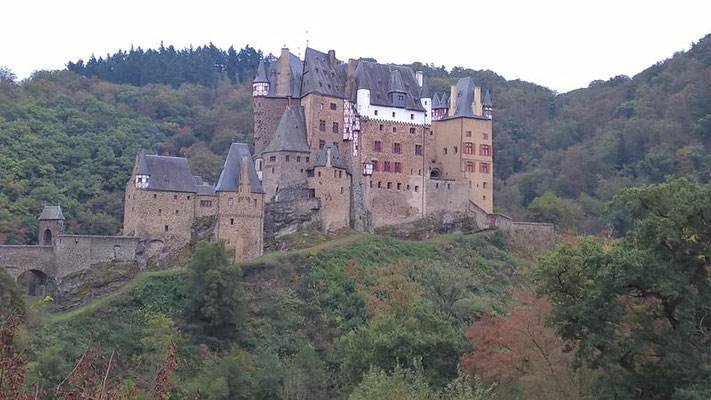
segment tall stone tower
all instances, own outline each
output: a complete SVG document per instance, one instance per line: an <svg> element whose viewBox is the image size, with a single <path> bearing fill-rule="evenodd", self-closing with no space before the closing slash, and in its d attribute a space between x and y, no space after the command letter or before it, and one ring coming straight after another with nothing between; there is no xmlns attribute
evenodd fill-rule
<svg viewBox="0 0 711 400"><path fill-rule="evenodd" d="M55 206L45 206L39 218L39 224L38 241L41 246L53 246L56 242L58 236L64 233L64 226L65 220L60 205Z"/></svg>

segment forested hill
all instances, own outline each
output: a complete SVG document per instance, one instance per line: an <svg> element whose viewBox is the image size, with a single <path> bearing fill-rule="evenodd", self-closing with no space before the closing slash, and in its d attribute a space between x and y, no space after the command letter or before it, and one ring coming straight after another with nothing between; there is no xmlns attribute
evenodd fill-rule
<svg viewBox="0 0 711 400"><path fill-rule="evenodd" d="M172 155L187 155L196 173L215 180L228 144L233 140L252 140L252 110L249 82L262 52L251 48L221 50L210 45L176 51L172 46L151 50L134 49L97 59L70 62L66 71L40 72L19 83L0 69L0 243L30 243L35 236L36 216L43 203L62 203L70 222L70 230L83 233L114 233L120 228L123 192L136 152L141 148ZM623 229L623 218L604 215L604 204L623 187L661 181L666 174L683 175L707 182L711 168L711 34L698 42L688 52L679 53L631 78L620 76L605 82L596 80L589 87L560 95L546 88L520 80L509 81L491 71L476 71L457 67L448 72L444 67L414 63L412 67L426 71L433 89L441 91L461 76L470 75L481 85L492 90L495 109L495 144L496 208L515 217L556 222L562 227L588 233L601 230L608 221Z"/></svg>

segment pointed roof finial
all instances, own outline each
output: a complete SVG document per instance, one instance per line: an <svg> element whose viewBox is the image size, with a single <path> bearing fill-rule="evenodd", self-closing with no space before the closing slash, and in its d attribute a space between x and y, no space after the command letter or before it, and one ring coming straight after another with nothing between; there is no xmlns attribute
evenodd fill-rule
<svg viewBox="0 0 711 400"><path fill-rule="evenodd" d="M489 89L487 89L483 98L482 103L483 106L493 107L492 100L491 102L491 97Z"/></svg>
<svg viewBox="0 0 711 400"><path fill-rule="evenodd" d="M253 83L267 83L269 82L266 75L266 69L265 64L263 59L260 59L259 65L258 66L256 75L254 80Z"/></svg>

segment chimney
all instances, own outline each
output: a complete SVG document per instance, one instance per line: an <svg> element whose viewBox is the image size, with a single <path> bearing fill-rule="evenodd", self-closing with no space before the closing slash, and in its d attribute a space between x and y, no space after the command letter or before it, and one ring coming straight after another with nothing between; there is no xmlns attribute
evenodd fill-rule
<svg viewBox="0 0 711 400"><path fill-rule="evenodd" d="M239 184L238 191L243 193L245 192L249 192L250 185L249 178L249 166L250 158L246 155L242 155L241 163L240 180Z"/></svg>
<svg viewBox="0 0 711 400"><path fill-rule="evenodd" d="M356 77L355 73L357 65L356 60L352 59L348 59L346 70L345 96L350 99L355 97L357 89L355 84L356 82Z"/></svg>
<svg viewBox="0 0 711 400"><path fill-rule="evenodd" d="M472 105L472 111L474 115L482 115L481 91L481 86L475 86L474 93L474 101Z"/></svg>
<svg viewBox="0 0 711 400"><path fill-rule="evenodd" d="M274 91L277 96L282 96L284 97L291 96L291 79L290 56L289 49L284 46L281 50L281 54L277 62L276 72L277 76L276 82L276 86Z"/></svg>
<svg viewBox="0 0 711 400"><path fill-rule="evenodd" d="M452 116L456 114L456 102L457 98L456 94L456 86L451 84L450 91L449 105L448 116Z"/></svg>
<svg viewBox="0 0 711 400"><path fill-rule="evenodd" d="M416 78L418 83L420 87L422 87L424 82L423 73L423 71L416 71Z"/></svg>
<svg viewBox="0 0 711 400"><path fill-rule="evenodd" d="M332 166L331 159L332 154L331 151L332 151L330 147L328 147L326 151L326 163L325 167L329 168Z"/></svg>
<svg viewBox="0 0 711 400"><path fill-rule="evenodd" d="M329 50L328 53L328 61L330 65L334 65L335 67L336 61L335 50Z"/></svg>

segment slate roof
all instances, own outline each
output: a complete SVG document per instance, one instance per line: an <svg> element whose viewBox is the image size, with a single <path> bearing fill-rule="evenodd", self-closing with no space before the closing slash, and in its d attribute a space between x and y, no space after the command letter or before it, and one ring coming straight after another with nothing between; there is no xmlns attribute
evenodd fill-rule
<svg viewBox="0 0 711 400"><path fill-rule="evenodd" d="M337 147L332 145L325 145L321 150L315 162L314 167L322 167L326 166L328 153L327 150L331 149L331 167L338 168L348 170L347 164L340 154Z"/></svg>
<svg viewBox="0 0 711 400"><path fill-rule="evenodd" d="M429 86L429 79L425 76L423 76L423 83L421 89L420 97L423 98L430 98L431 96L431 92Z"/></svg>
<svg viewBox="0 0 711 400"><path fill-rule="evenodd" d="M195 190L198 195L214 195L216 194L214 186L206 182L199 176L193 176L193 181Z"/></svg>
<svg viewBox="0 0 711 400"><path fill-rule="evenodd" d="M137 174L150 175L147 190L186 192L195 192L192 173L187 158L181 157L173 157L154 155L148 155L141 152L138 158Z"/></svg>
<svg viewBox="0 0 711 400"><path fill-rule="evenodd" d="M290 83L285 95L296 98L301 97L301 84L303 72L303 63L295 54L288 53L287 61L291 70ZM282 57L275 62L270 62L267 79L270 83L268 97L276 97L277 89L277 67Z"/></svg>
<svg viewBox="0 0 711 400"><path fill-rule="evenodd" d="M250 151L246 143L232 143L225 161L224 166L217 184L215 188L216 192L225 191L236 191L239 187L242 169L242 157L247 156L249 161L248 164L249 171L248 172L249 182L252 193L265 193L258 178L254 165Z"/></svg>
<svg viewBox="0 0 711 400"><path fill-rule="evenodd" d="M263 151L263 153L281 151L288 151L309 153L310 149L307 142L307 135L304 111L303 107L299 106L287 106L280 120L274 136L270 142Z"/></svg>
<svg viewBox="0 0 711 400"><path fill-rule="evenodd" d="M443 108L448 109L449 107L449 97L448 93L444 92L440 99L440 108Z"/></svg>
<svg viewBox="0 0 711 400"><path fill-rule="evenodd" d="M302 96L312 92L335 97L344 98L346 78L346 64L338 60L330 60L328 54L315 50L311 48L307 48L305 54L303 76L303 81L301 89Z"/></svg>
<svg viewBox="0 0 711 400"><path fill-rule="evenodd" d="M253 83L267 83L269 82L267 78L266 72L266 68L265 63L263 59L260 59L260 62L258 66L256 75L254 80Z"/></svg>
<svg viewBox="0 0 711 400"><path fill-rule="evenodd" d="M462 117L487 120L488 118L473 113L472 105L474 101L474 91L475 85L473 79L470 77L466 77L459 79L455 87L455 103L456 107L455 114L444 119L449 119Z"/></svg>
<svg viewBox="0 0 711 400"><path fill-rule="evenodd" d="M421 90L416 78L415 73L410 67L380 64L368 61L359 61L356 71L356 87L359 89L368 89L371 93L370 99L372 104L381 106L394 107L389 95L391 79L391 71L398 71L403 86L403 90L406 94L406 109L418 111L425 111L420 102L420 94ZM355 102L356 98L350 99ZM392 82L396 84L399 82Z"/></svg>
<svg viewBox="0 0 711 400"><path fill-rule="evenodd" d="M491 99L490 91L487 89L483 98L482 103L483 106L487 106L492 107L493 105Z"/></svg>
<svg viewBox="0 0 711 400"><path fill-rule="evenodd" d="M390 76L389 93L406 93L404 84L403 83L401 75L399 70L395 69L390 71Z"/></svg>
<svg viewBox="0 0 711 400"><path fill-rule="evenodd" d="M47 206L45 205L38 219L41 220L65 220L60 205L52 206Z"/></svg>

